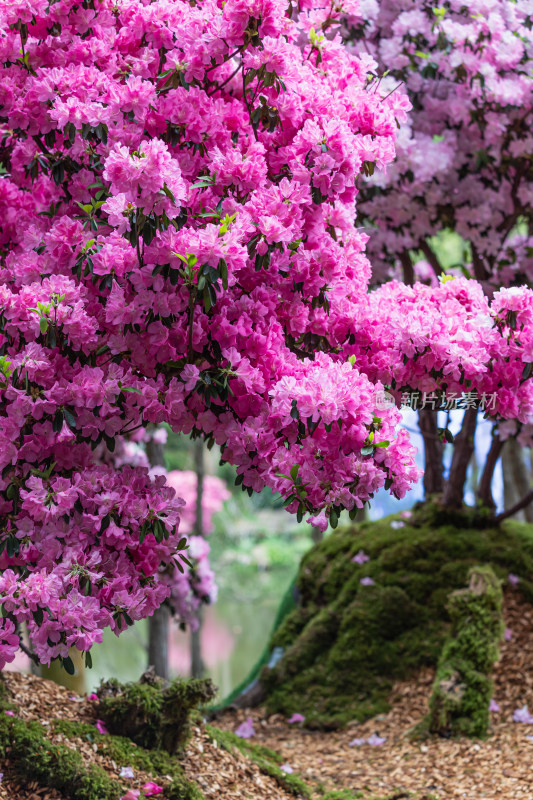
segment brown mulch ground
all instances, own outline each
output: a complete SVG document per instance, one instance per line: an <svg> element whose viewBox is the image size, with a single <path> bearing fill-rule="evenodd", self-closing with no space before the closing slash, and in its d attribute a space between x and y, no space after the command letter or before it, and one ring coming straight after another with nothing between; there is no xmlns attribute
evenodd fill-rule
<svg viewBox="0 0 533 800"><path fill-rule="evenodd" d="M409 797L413 800L533 800L533 772L529 769L533 754L533 726L512 722L513 711L527 703L533 713L533 607L522 602L516 592L508 591L505 600L505 619L513 634L509 642L503 642L500 660L495 669L495 698L502 710L492 714L491 736L483 741L437 739L422 743L409 741L408 732L425 714L434 675L428 669L414 680L396 685L391 696L392 710L362 724L353 724L342 732L324 733L305 730L298 725L289 725L281 715L265 716L261 710L227 712L215 720L218 726L232 730L249 715L254 718L256 734L252 742L266 745L281 753L285 761L310 784L330 789L346 788L362 792L367 796ZM243 756L230 754L210 741L202 729L196 728L184 764L188 778L197 782L207 798L215 800L295 800L272 779L262 774L256 766ZM74 699L70 691L29 675L5 673L8 686L18 706L17 716L27 719L39 719L45 725L55 718L95 721L94 704ZM9 764L3 764L5 776L0 786L0 800L66 800L57 793L31 784L21 787L10 775ZM116 779L121 766L97 753L89 742L78 740L69 742L57 736L57 740L76 748L86 762L98 763ZM353 738L366 738L375 733L387 740L381 746L349 746ZM135 779L124 783L124 788L137 788L146 780L165 777L142 775L136 771Z"/></svg>
<svg viewBox="0 0 533 800"><path fill-rule="evenodd" d="M195 728L183 764L187 777L198 784L206 797L221 800L294 800L294 796L289 794L280 787L275 780L262 774L258 767L239 753L231 754L220 748L199 728ZM39 720L44 727L48 727L52 719L64 719L90 723L96 723L95 704L82 698L75 697L72 692L52 682L30 675L6 672L4 676L12 701L17 707L16 716L26 720ZM165 776L146 774L135 768L133 780L119 778L120 768L129 764L118 764L98 751L97 746L84 739L70 739L61 734L48 735L52 742L71 747L81 755L86 765L95 764L101 766L113 779L122 781L125 793L128 789L140 789L143 783L152 780L164 786ZM0 786L0 800L66 800L61 794L53 790L40 788L36 783L30 783L22 786L10 770L9 763L3 763L0 768L5 774ZM155 796L160 800L165 800L165 793Z"/></svg>
<svg viewBox="0 0 533 800"><path fill-rule="evenodd" d="M391 696L392 707L390 712L361 724L353 724L342 732L324 733L304 730L298 725L289 725L280 714L267 717L259 710L226 713L215 721L221 727L231 729L248 716L253 717L257 734L252 741L269 746L282 754L287 763L309 783L333 789L347 788L371 796L407 796L421 800L437 797L443 800L533 800L533 726L512 722L513 711L527 703L533 713L533 608L521 600L516 592L508 591L505 598L505 621L512 634L511 640L502 644L500 661L496 664L494 697L502 711L492 714L491 736L483 741L437 739L419 743L408 740L408 732L425 715L434 673L428 669L415 680L396 685ZM381 746L349 746L353 738L366 738L375 733L387 740Z"/></svg>

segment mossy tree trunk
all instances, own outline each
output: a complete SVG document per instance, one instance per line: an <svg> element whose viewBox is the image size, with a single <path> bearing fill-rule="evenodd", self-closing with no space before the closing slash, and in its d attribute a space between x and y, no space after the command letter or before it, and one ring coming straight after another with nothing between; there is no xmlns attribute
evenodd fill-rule
<svg viewBox="0 0 533 800"><path fill-rule="evenodd" d="M503 633L503 597L500 583L490 567L475 567L470 570L468 588L451 593L448 600L447 607L451 620L451 629L441 652L431 698L427 726L431 733L447 736L456 735L479 737L486 735L489 722L489 707L492 691L491 670L499 654L499 646Z"/></svg>

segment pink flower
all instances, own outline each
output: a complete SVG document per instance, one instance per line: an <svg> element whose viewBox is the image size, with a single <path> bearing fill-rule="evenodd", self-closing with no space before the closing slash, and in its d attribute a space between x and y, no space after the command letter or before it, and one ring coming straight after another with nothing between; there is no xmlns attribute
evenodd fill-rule
<svg viewBox="0 0 533 800"><path fill-rule="evenodd" d="M512 639L512 635L513 635L512 631L510 628L506 628L504 632L504 637L505 641L509 641Z"/></svg>
<svg viewBox="0 0 533 800"><path fill-rule="evenodd" d="M14 712L10 710L5 710L5 712L4 713L9 716L14 716Z"/></svg>
<svg viewBox="0 0 533 800"><path fill-rule="evenodd" d="M101 734L107 734L109 733L106 726L105 722L99 719L97 719L96 723L96 727L97 731Z"/></svg>
<svg viewBox="0 0 533 800"><path fill-rule="evenodd" d="M153 796L159 794L163 792L163 787L153 782L148 782L142 785L142 790L146 797Z"/></svg>
<svg viewBox="0 0 533 800"><path fill-rule="evenodd" d="M241 738L250 738L254 736L255 732L253 724L253 719L248 716L247 720L240 724L235 731L235 734Z"/></svg>
<svg viewBox="0 0 533 800"><path fill-rule="evenodd" d="M360 565L361 565L370 560L370 558L363 550L359 550L357 554L352 558L352 562L354 562Z"/></svg>
<svg viewBox="0 0 533 800"><path fill-rule="evenodd" d="M360 584L364 586L370 586L375 585L375 581L370 577L364 577L360 580Z"/></svg>
<svg viewBox="0 0 533 800"><path fill-rule="evenodd" d="M512 573L509 573L508 578L509 583L514 586L515 586L519 583L520 579L520 578Z"/></svg>
<svg viewBox="0 0 533 800"><path fill-rule="evenodd" d="M140 795L140 791L130 789L122 796L121 796L120 800L136 800L138 799Z"/></svg>
<svg viewBox="0 0 533 800"><path fill-rule="evenodd" d="M489 706L489 711L492 712L496 713L500 711L500 707L498 703L493 699L491 699Z"/></svg>
<svg viewBox="0 0 533 800"><path fill-rule="evenodd" d="M297 712L296 712L287 720L288 724L301 723L305 722L305 716Z"/></svg>
<svg viewBox="0 0 533 800"><path fill-rule="evenodd" d="M280 770L288 774L292 774L294 770L293 769L288 763L283 763L285 764L280 765Z"/></svg>
<svg viewBox="0 0 533 800"><path fill-rule="evenodd" d="M99 699L97 694L93 693L92 693L88 696L88 700L93 701L98 701Z"/></svg>
<svg viewBox="0 0 533 800"><path fill-rule="evenodd" d="M349 742L348 746L352 747L356 746L358 747L363 745L366 743L366 739L362 738L355 738Z"/></svg>

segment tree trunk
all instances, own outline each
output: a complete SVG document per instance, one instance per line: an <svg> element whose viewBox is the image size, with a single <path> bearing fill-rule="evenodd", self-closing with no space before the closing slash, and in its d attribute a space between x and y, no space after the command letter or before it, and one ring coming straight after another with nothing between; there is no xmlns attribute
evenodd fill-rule
<svg viewBox="0 0 533 800"><path fill-rule="evenodd" d="M443 464L444 444L441 440L438 434L437 415L438 412L429 408L419 409L419 428L424 441L425 461L424 480L424 491L425 497L442 492L444 483L443 474Z"/></svg>
<svg viewBox="0 0 533 800"><path fill-rule="evenodd" d="M483 470L477 493L478 499L484 506L492 511L497 507L492 494L492 481L496 465L501 454L504 443L496 433L493 437Z"/></svg>
<svg viewBox="0 0 533 800"><path fill-rule="evenodd" d="M168 681L169 675L168 650L169 626L169 612L167 607L164 605L157 609L149 620L148 627L148 667L153 667L156 675ZM146 444L146 453L151 466L165 466L164 445L151 439Z"/></svg>
<svg viewBox="0 0 533 800"><path fill-rule="evenodd" d="M194 443L194 462L197 479L196 506L195 535L204 537L203 509L202 506L204 487L204 476L205 472L204 457L204 443L202 439L197 439ZM201 646L202 610L200 606L197 613L197 619L198 625L197 629L191 631L191 674L193 678L199 678L203 677L205 669L202 657Z"/></svg>
<svg viewBox="0 0 533 800"><path fill-rule="evenodd" d="M516 439L508 439L502 454L502 465L504 485L504 503L505 509L511 508L525 496L527 495L530 489L529 475L524 461L522 449ZM515 515L516 519L533 522L533 509L530 505Z"/></svg>
<svg viewBox="0 0 533 800"><path fill-rule="evenodd" d="M443 497L443 503L446 508L457 509L461 507L463 500L464 487L469 463L474 449L474 438L477 421L477 408L468 408L465 412L461 429L455 440L449 478L444 488Z"/></svg>

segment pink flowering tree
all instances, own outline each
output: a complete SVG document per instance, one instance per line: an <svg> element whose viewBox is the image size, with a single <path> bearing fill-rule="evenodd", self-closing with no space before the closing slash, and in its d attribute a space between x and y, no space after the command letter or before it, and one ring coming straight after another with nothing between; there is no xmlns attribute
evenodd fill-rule
<svg viewBox="0 0 533 800"><path fill-rule="evenodd" d="M182 569L186 539L179 528L182 503L163 475L152 481L145 466L111 467L102 452L148 424L168 423L172 429L218 443L224 459L236 465L239 483L251 493L268 485L282 494L291 513L335 526L343 508L353 515L382 486L401 498L418 477L413 451L396 406L381 403L385 384L398 396L402 385L428 382L499 393L494 414L515 418L511 396L529 397L529 382L522 383L524 366L532 362L533 296L527 289L497 293L490 304L476 284L460 279L431 288L390 285L381 296L367 291L371 272L365 249L367 235L354 227L356 178L392 164L398 127L405 123L410 104L402 91L386 92L366 80L374 57L351 53L340 36L341 16L357 14L357 3L301 2L295 6L283 0L182 1L102 0L0 0L0 220L0 594L4 613L0 636L0 666L13 658L25 624L37 661L61 658L70 669L69 646L87 653L108 626L118 634L136 620L149 616L172 594L162 575L169 564ZM431 324L436 341L419 340L382 324L384 311L402 304L420 325ZM485 337L465 358L458 345L463 324ZM454 313L458 323L441 330L434 317Z"/></svg>
<svg viewBox="0 0 533 800"><path fill-rule="evenodd" d="M489 297L501 286L519 286L533 279L533 209L530 117L533 106L531 72L533 41L533 4L508 0L453 0L444 4L436 0L412 1L368 0L359 14L346 20L344 33L351 46L377 58L371 90L381 94L405 88L414 107L398 135L396 161L384 172L376 172L362 183L357 205L360 218L369 225L370 238L367 248L373 267L373 283L392 277L413 285L415 279L431 285L439 296L438 279L445 273L434 237L441 231L452 231L462 238L464 257L450 273L477 279ZM395 290L385 289L385 317L402 337L409 327L412 344L407 357L417 357L420 382L394 376L393 385L422 402L427 392L428 402L418 413L426 450L425 489L428 494L443 492L447 503L460 503L477 420L474 408L482 398L471 391L448 482L443 477L443 431L437 427L435 408L449 408L452 399L461 395L455 380L464 366L466 375L482 351L485 334L465 327L454 341L456 368L452 382L439 373L444 353L437 343L448 337L450 321L427 305L428 290L417 285L414 289L400 288L401 307ZM510 389L506 411L492 416L515 419L496 429L478 491L481 502L492 508L491 479L505 437L517 432L522 443L531 443L530 410L522 388L517 395ZM505 295L508 313L523 308L519 293ZM487 376L484 406L492 406L493 373ZM509 315L510 337L520 338L513 313ZM374 373L387 383L386 370ZM529 377L529 367L523 366L523 382ZM469 287L482 302L473 283ZM493 360L483 362L490 371Z"/></svg>

